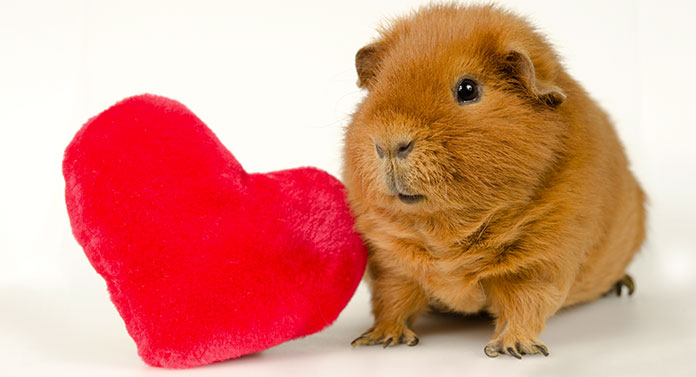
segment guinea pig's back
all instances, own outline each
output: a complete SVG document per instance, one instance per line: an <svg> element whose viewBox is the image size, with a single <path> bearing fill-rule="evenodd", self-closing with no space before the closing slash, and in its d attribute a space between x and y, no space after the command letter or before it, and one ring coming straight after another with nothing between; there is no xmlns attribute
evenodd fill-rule
<svg viewBox="0 0 696 377"><path fill-rule="evenodd" d="M564 306L586 301L590 301L607 292L620 280L624 277L626 268L641 245L645 236L645 195L638 182L630 170L628 160L617 134L607 115L584 91L578 84L568 77L573 88L568 101L571 124L575 130L576 138L574 147L578 158L585 161L576 163L582 167L583 171L577 175L575 184L583 186L588 190L581 204L587 208L593 223L585 237L589 240L585 257Z"/></svg>

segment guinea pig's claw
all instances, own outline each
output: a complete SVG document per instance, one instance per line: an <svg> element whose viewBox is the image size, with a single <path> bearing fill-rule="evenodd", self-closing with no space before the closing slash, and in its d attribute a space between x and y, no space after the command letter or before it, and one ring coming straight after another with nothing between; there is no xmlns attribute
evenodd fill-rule
<svg viewBox="0 0 696 377"><path fill-rule="evenodd" d="M544 345L540 345L536 344L532 346L535 350L547 357L549 356L549 352L547 347Z"/></svg>
<svg viewBox="0 0 696 377"><path fill-rule="evenodd" d="M493 358L498 356L499 354L498 350L494 347L490 345L486 345L484 349L484 353L489 357Z"/></svg>
<svg viewBox="0 0 696 377"><path fill-rule="evenodd" d="M385 348L389 347L389 345L393 342L394 338L392 337L388 338L383 344L383 348Z"/></svg>
<svg viewBox="0 0 696 377"><path fill-rule="evenodd" d="M621 281L628 289L628 295L630 296L634 293L635 289L635 284L633 278L629 275L627 273Z"/></svg>
<svg viewBox="0 0 696 377"><path fill-rule="evenodd" d="M522 359L521 355L512 347L508 347L507 349L507 353L512 356L518 359Z"/></svg>
<svg viewBox="0 0 696 377"><path fill-rule="evenodd" d="M627 274L614 285L613 289L617 295L617 296L621 296L623 289L624 285L628 290L628 295L630 296L634 293L635 289L635 284L633 278L629 275Z"/></svg>

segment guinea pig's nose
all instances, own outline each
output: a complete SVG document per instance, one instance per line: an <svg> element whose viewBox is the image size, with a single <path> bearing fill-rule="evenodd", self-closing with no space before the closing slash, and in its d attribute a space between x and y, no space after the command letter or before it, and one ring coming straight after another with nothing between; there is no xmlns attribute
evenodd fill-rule
<svg viewBox="0 0 696 377"><path fill-rule="evenodd" d="M404 142L397 144L396 148L395 149L395 153L399 158L404 159L413 149L413 145L414 145L413 141L408 142L408 143Z"/></svg>

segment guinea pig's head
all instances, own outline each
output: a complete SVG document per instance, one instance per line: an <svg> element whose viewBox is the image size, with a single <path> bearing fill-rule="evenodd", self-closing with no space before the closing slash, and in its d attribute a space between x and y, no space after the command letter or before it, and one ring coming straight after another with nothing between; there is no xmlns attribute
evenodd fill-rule
<svg viewBox="0 0 696 377"><path fill-rule="evenodd" d="M408 212L435 212L444 210L498 206L512 200L523 200L532 196L553 169L563 144L564 126L562 112L566 95L557 81L562 69L551 47L522 19L492 6L476 7L461 7L453 5L435 5L423 9L408 17L396 21L382 31L379 39L359 50L356 56L358 85L368 91L346 131L344 178L351 197L362 196L372 205Z"/></svg>

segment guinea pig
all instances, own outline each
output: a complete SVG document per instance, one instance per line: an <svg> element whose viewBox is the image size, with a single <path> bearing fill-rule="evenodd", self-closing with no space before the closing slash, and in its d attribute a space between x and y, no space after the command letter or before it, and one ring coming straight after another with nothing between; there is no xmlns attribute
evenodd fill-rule
<svg viewBox="0 0 696 377"><path fill-rule="evenodd" d="M463 6L450 4L428 6L381 29L379 38L356 52L358 87L368 90L345 131L343 178L357 228L369 249L367 280L370 287L374 324L351 344L381 344L386 347L401 343L416 345L419 340L411 326L418 315L431 309L460 313L488 312L496 320L494 334L483 350L487 356L538 354L548 355L548 347L538 338L548 318L564 307L593 300L612 289L633 291L633 281L625 270L645 238L645 194L630 171L626 155L606 113L565 70L552 47L526 20L495 6Z"/></svg>

